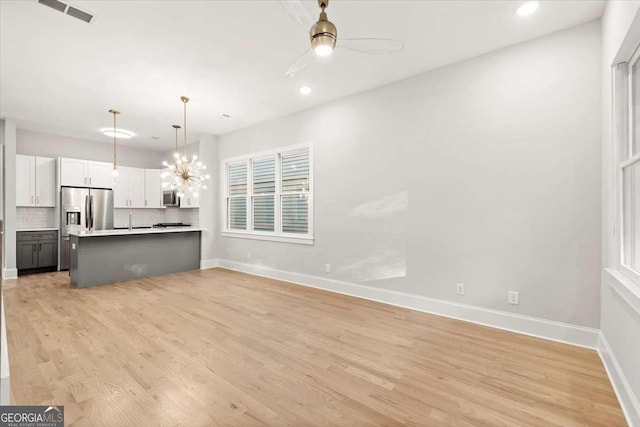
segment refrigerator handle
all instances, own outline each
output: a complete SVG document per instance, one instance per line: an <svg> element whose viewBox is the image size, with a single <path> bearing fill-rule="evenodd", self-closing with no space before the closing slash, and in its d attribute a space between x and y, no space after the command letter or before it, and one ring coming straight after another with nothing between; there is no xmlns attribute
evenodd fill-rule
<svg viewBox="0 0 640 427"><path fill-rule="evenodd" d="M85 208L84 212L85 220L85 228L89 229L89 206L88 208L89 200L89 195L85 196Z"/></svg>
<svg viewBox="0 0 640 427"><path fill-rule="evenodd" d="M93 195L91 195L89 196L90 200L89 204L90 218L90 230L93 230L94 224L94 206Z"/></svg>

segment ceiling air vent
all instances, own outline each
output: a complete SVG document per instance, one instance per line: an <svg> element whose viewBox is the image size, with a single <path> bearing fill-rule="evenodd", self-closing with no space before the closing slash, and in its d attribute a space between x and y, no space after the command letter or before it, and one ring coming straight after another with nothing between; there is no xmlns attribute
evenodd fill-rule
<svg viewBox="0 0 640 427"><path fill-rule="evenodd" d="M40 4L44 5L75 18L83 21L87 23L91 23L94 18L94 16L75 7L57 0L37 0Z"/></svg>
<svg viewBox="0 0 640 427"><path fill-rule="evenodd" d="M69 6L66 13L70 16L76 18L85 22L90 23L94 17L94 16L88 13L78 9L72 6Z"/></svg>
<svg viewBox="0 0 640 427"><path fill-rule="evenodd" d="M68 5L64 3L57 0L39 0L39 3L52 8L60 12L64 13L67 6Z"/></svg>

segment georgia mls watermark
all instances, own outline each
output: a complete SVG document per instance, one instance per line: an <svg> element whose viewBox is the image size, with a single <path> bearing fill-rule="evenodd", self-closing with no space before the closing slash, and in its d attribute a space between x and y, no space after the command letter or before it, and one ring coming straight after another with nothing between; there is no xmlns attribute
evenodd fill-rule
<svg viewBox="0 0 640 427"><path fill-rule="evenodd" d="M64 427L64 406L0 406L0 427Z"/></svg>

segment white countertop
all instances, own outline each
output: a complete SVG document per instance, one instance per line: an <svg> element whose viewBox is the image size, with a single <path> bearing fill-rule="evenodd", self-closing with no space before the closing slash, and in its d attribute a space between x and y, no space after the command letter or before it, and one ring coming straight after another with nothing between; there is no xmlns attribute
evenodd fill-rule
<svg viewBox="0 0 640 427"><path fill-rule="evenodd" d="M82 231L70 231L68 235L80 237L92 237L115 236L137 235L144 234L157 234L170 233L203 231L204 229L196 227L171 227L167 228L151 228L135 229L131 230L127 229L119 230L104 230Z"/></svg>
<svg viewBox="0 0 640 427"><path fill-rule="evenodd" d="M24 231L31 232L50 231L58 231L58 227L32 227L28 228L19 228L15 230L19 232Z"/></svg>

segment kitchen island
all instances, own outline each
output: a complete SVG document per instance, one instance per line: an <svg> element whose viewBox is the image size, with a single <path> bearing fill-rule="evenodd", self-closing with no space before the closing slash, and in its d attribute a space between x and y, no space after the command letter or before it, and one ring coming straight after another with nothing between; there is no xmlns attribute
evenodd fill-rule
<svg viewBox="0 0 640 427"><path fill-rule="evenodd" d="M158 228L114 230L102 230L70 232L70 273L71 283L74 287L81 288L192 270L200 269L200 242L202 229L193 227L178 227L174 228Z"/></svg>

